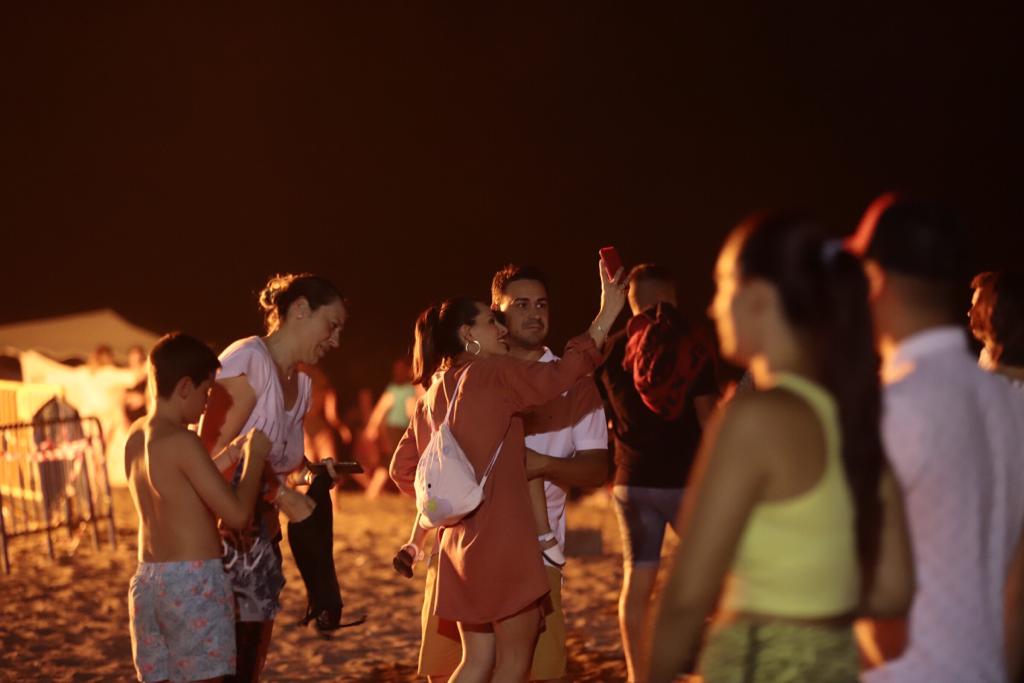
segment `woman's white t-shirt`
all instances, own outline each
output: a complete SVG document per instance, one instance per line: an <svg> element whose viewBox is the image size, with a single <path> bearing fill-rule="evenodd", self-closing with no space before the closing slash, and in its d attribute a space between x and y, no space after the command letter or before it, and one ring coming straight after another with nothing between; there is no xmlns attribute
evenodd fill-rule
<svg viewBox="0 0 1024 683"><path fill-rule="evenodd" d="M222 366L216 377L220 380L233 377L244 376L256 395L256 403L239 433L243 434L254 428L262 430L273 444L266 460L276 474L286 474L298 468L303 462L304 450L303 419L309 407L312 383L310 376L300 372L298 376L298 394L291 409L285 409L283 391L274 361L262 338L255 336L237 340L218 356Z"/></svg>

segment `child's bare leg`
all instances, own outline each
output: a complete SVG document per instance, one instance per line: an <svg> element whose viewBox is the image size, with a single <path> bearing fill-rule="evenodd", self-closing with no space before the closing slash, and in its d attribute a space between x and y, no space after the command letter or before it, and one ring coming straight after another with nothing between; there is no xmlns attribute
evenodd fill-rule
<svg viewBox="0 0 1024 683"><path fill-rule="evenodd" d="M542 552L548 563L559 568L565 563L564 555L559 547L557 538L551 529L547 510L546 495L544 489L544 480L540 478L528 480L528 486L532 511Z"/></svg>
<svg viewBox="0 0 1024 683"><path fill-rule="evenodd" d="M435 530L425 527L420 524L420 516L417 515L410 533L410 535L408 543L416 546L419 551L424 552L424 543L429 534Z"/></svg>
<svg viewBox="0 0 1024 683"><path fill-rule="evenodd" d="M400 548L393 560L393 566L396 571L407 578L411 578L413 574L413 566L420 560L426 558L425 545L428 536L432 530L423 527L419 524L421 516L417 515L412 528L408 542Z"/></svg>
<svg viewBox="0 0 1024 683"><path fill-rule="evenodd" d="M536 478L528 481L529 492L532 512L538 536L546 535L551 532L547 510L546 497L544 490L544 480L541 478Z"/></svg>

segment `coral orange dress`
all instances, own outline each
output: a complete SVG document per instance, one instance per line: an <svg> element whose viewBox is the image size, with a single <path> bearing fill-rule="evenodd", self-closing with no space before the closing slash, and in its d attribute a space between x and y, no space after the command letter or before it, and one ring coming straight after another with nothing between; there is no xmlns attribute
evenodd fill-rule
<svg viewBox="0 0 1024 683"><path fill-rule="evenodd" d="M450 399L455 401L450 420L452 432L480 478L501 441L505 443L485 487L485 498L479 508L456 525L442 530L435 612L440 618L472 624L492 623L517 614L544 596L551 589L542 562L529 499L525 466L525 439L521 412L549 402L571 388L578 378L593 370L602 358L589 335L582 335L569 342L562 360L548 363L530 362L508 357L488 357L458 364L436 375L430 390L418 401L415 415L395 452L391 470L392 478L403 492L414 496L414 477L419 459L430 438L432 426L442 423ZM463 372L466 376L458 396L450 396Z"/></svg>

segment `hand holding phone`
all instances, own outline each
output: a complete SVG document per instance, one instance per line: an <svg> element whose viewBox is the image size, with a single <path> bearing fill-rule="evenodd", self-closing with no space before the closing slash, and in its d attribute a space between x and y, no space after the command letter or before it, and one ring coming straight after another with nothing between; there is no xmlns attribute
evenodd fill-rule
<svg viewBox="0 0 1024 683"><path fill-rule="evenodd" d="M600 248L599 255L609 279L614 279L616 275L622 267L622 261L615 247L611 246Z"/></svg>
<svg viewBox="0 0 1024 683"><path fill-rule="evenodd" d="M599 261L598 268L601 287L601 305L597 316L587 332L599 350L603 346L611 329L626 303L626 287L621 258L615 248L610 246L599 249Z"/></svg>

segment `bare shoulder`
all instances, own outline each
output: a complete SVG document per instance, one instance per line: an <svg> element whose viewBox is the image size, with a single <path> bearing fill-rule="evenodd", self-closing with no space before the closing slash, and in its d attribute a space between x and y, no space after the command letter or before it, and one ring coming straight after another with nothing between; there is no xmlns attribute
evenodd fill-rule
<svg viewBox="0 0 1024 683"><path fill-rule="evenodd" d="M198 457L209 458L208 454L199 437L195 433L183 428L164 427L158 430L151 431L147 446L151 453L165 459L185 462Z"/></svg>
<svg viewBox="0 0 1024 683"><path fill-rule="evenodd" d="M130 426L125 443L124 450L124 474L131 482L133 469L143 458L146 450L146 427L149 419L145 416L138 419Z"/></svg>
<svg viewBox="0 0 1024 683"><path fill-rule="evenodd" d="M144 449L146 437L146 427L148 418L143 416L132 423L128 430L125 446L126 452L139 452Z"/></svg>
<svg viewBox="0 0 1024 683"><path fill-rule="evenodd" d="M800 397L783 389L775 388L769 390L743 393L731 400L723 412L720 428L722 437L739 446L752 455L758 453L773 453L777 450L790 451L794 445L804 443L809 439L821 439L822 433L820 422L812 407Z"/></svg>

